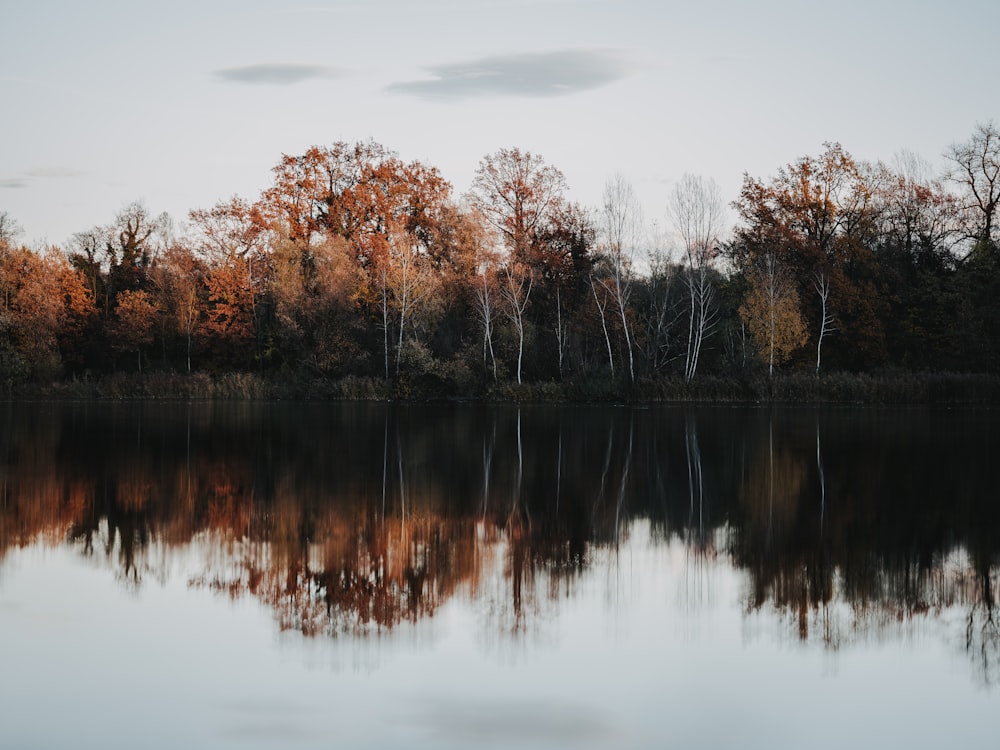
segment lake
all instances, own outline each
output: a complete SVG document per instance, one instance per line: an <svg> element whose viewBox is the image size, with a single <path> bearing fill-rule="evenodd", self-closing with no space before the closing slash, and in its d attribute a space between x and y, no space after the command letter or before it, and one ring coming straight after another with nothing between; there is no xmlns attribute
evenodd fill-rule
<svg viewBox="0 0 1000 750"><path fill-rule="evenodd" d="M996 411L952 409L402 405L371 403L0 403L0 746L14 748L330 748L444 748L939 747L994 742L1000 695L1000 495L997 491L1000 427Z"/></svg>

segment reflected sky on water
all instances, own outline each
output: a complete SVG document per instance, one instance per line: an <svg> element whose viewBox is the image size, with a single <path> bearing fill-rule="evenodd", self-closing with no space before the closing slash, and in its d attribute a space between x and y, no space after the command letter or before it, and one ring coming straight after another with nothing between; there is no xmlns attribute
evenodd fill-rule
<svg viewBox="0 0 1000 750"><path fill-rule="evenodd" d="M999 429L991 411L402 406L378 404L10 404L0 406L0 618L4 747L130 746L269 747L469 747L678 747L758 744L785 747L888 743L924 747L991 737L1000 651L996 609L1000 510L991 488Z"/></svg>

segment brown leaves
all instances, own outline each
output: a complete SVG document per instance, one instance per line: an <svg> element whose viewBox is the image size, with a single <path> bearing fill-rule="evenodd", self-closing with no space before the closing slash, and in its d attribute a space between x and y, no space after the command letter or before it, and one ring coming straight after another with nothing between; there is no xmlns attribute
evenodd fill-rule
<svg viewBox="0 0 1000 750"><path fill-rule="evenodd" d="M78 333L94 313L93 297L86 288L81 277L70 265L59 250L52 248L41 254L23 247L15 248L3 244L0 248L0 313L5 343L12 346L25 365L27 375L53 374L60 364L59 341Z"/></svg>

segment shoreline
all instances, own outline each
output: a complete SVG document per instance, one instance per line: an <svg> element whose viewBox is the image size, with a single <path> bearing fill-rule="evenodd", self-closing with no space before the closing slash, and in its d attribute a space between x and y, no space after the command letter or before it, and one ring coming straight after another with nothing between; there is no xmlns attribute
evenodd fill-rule
<svg viewBox="0 0 1000 750"><path fill-rule="evenodd" d="M727 378L704 376L688 384L679 378L644 379L627 386L603 378L558 382L476 384L457 387L451 383L402 381L388 384L379 379L355 376L333 379L294 374L285 376L232 373L223 374L154 372L147 374L124 373L43 384L9 384L1 398L8 401L385 401L408 403L530 403L575 404L825 404L893 405L1000 405L1000 375L985 373L917 373L895 372L870 374L836 373L823 374L783 373L771 379L764 377Z"/></svg>

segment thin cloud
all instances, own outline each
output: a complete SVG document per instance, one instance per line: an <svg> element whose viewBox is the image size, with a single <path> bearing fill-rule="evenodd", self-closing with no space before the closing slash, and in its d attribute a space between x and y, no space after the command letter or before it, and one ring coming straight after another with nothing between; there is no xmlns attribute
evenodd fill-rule
<svg viewBox="0 0 1000 750"><path fill-rule="evenodd" d="M536 7L542 5L579 5L600 3L604 0L440 0L436 2L425 1L420 4L419 10L421 14L440 12L441 13L464 12L468 11L481 12L488 9L518 7ZM370 1L366 3L339 3L333 6L308 6L285 8L279 11L290 14L315 14L338 15L353 13L370 13L374 6L381 5L386 12L396 9L410 7L408 0L387 0L377 3Z"/></svg>
<svg viewBox="0 0 1000 750"><path fill-rule="evenodd" d="M525 53L512 55L487 57L465 62L434 66L426 69L433 78L426 80L400 82L389 85L386 90L392 93L407 94L430 100L456 100L493 96L556 97L569 95L606 86L626 76L632 69L617 53L605 50L566 50L544 53Z"/></svg>
<svg viewBox="0 0 1000 750"><path fill-rule="evenodd" d="M15 177L0 178L0 188L17 189L29 188L36 179L58 179L82 176L85 172L66 167L42 167L28 170Z"/></svg>
<svg viewBox="0 0 1000 750"><path fill-rule="evenodd" d="M50 179L67 178L75 177L84 175L84 172L70 168L62 167L50 167L46 168L38 168L27 171L26 176L34 178Z"/></svg>
<svg viewBox="0 0 1000 750"><path fill-rule="evenodd" d="M315 65L274 63L272 64L259 64L218 70L213 72L217 77L227 82L231 82L255 85L290 85L313 79L324 79L336 77L339 73L333 68Z"/></svg>

